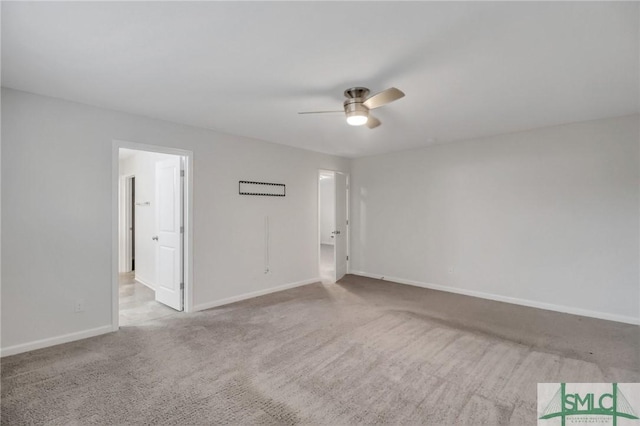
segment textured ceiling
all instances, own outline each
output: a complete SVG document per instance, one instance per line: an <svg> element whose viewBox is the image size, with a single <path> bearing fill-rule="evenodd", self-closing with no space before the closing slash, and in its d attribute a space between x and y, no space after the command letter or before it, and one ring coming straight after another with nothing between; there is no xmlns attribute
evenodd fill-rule
<svg viewBox="0 0 640 426"><path fill-rule="evenodd" d="M639 109L639 4L611 2L576 3L344 2L114 2L2 2L2 86L333 154L355 157L557 124L636 113ZM354 85L369 87L373 93L394 85L408 96L374 112L384 125L374 130L347 125L342 115L299 116L296 111L341 108L343 90Z"/></svg>

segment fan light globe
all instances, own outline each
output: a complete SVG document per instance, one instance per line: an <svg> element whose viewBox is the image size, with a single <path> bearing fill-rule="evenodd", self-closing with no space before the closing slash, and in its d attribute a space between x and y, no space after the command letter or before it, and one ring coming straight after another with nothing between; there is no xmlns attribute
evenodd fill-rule
<svg viewBox="0 0 640 426"><path fill-rule="evenodd" d="M348 124L354 126L358 126L366 124L368 120L368 117L366 111L350 111L346 119Z"/></svg>

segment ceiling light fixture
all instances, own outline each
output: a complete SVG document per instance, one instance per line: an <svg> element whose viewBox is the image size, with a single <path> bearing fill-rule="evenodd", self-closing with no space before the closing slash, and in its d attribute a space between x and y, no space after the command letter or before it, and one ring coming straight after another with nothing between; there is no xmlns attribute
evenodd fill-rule
<svg viewBox="0 0 640 426"><path fill-rule="evenodd" d="M368 112L366 111L350 111L348 112L347 113L347 123L353 126L358 126L366 124L368 120Z"/></svg>
<svg viewBox="0 0 640 426"><path fill-rule="evenodd" d="M369 113L369 109L363 105L363 97L357 97L355 98L347 99L344 103L344 107L346 118L347 123L353 126L360 126L366 124L368 120Z"/></svg>
<svg viewBox="0 0 640 426"><path fill-rule="evenodd" d="M353 87L343 91L346 98L343 104L346 120L349 125L356 126L361 126L366 124L367 128L373 129L381 125L381 121L369 114L369 110L380 107L406 96L403 92L394 87L387 89L372 96L369 96L369 89L362 87ZM314 111L300 112L297 114L313 114L336 113L343 111L332 110L327 111Z"/></svg>

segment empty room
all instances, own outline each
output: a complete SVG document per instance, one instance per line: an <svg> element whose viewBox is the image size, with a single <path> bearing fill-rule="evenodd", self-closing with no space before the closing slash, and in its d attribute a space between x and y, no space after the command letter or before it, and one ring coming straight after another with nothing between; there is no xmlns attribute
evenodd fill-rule
<svg viewBox="0 0 640 426"><path fill-rule="evenodd" d="M174 424L280 424L525 425L640 424L640 2L61 2L1 1L1 215L0 350L1 424Z"/></svg>

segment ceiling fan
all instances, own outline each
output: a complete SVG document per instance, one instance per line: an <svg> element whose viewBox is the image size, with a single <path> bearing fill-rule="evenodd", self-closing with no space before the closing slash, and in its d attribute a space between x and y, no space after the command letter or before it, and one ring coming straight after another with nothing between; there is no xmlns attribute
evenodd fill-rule
<svg viewBox="0 0 640 426"><path fill-rule="evenodd" d="M371 129L378 127L381 123L378 119L369 114L370 110L380 107L406 96L403 92L394 87L390 88L371 96L368 96L370 92L368 88L360 87L354 87L343 91L346 98L343 105L344 111L319 111L299 112L298 114L338 113L345 112L347 123L354 126L366 125Z"/></svg>

